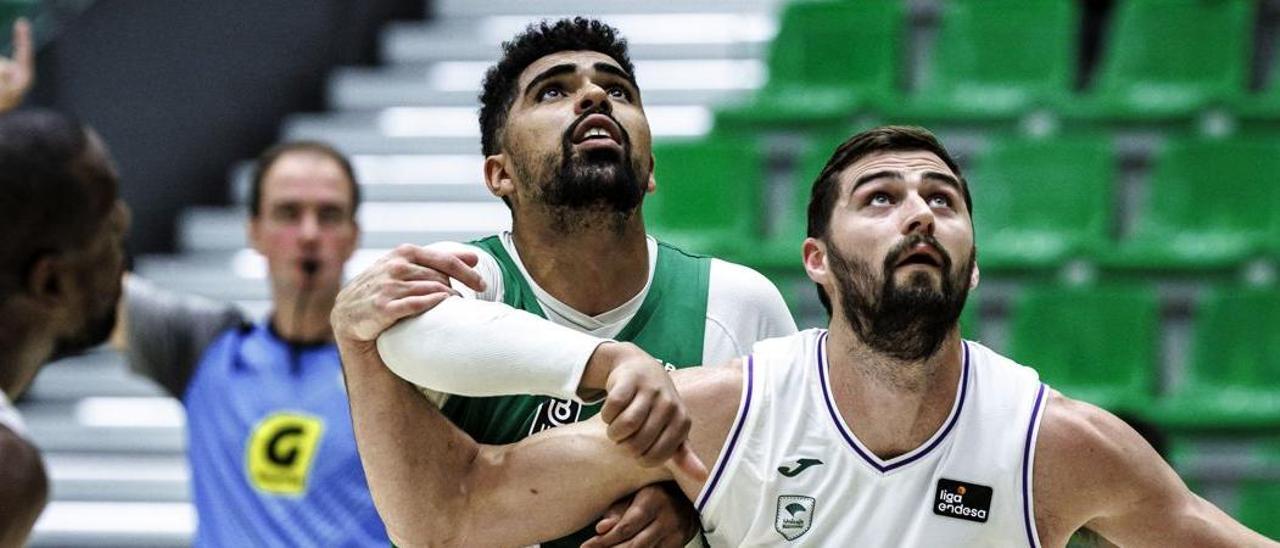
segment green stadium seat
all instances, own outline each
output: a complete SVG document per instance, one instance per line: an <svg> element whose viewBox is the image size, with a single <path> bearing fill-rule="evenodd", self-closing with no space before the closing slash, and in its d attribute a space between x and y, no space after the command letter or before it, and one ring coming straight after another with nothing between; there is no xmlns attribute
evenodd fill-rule
<svg viewBox="0 0 1280 548"><path fill-rule="evenodd" d="M649 230L658 237L691 252L710 254L732 258L742 256L758 244L761 191L763 187L763 160L756 146L747 141L713 135L703 140L658 142L654 144L656 192L645 198L644 213Z"/></svg>
<svg viewBox="0 0 1280 548"><path fill-rule="evenodd" d="M1101 260L1111 267L1153 269L1220 269L1233 267L1256 258L1267 249L1276 233L1280 187L1273 179L1280 171L1280 142L1257 139L1218 140L1186 140L1169 143L1156 157L1148 188L1146 208L1140 207L1133 233Z"/></svg>
<svg viewBox="0 0 1280 548"><path fill-rule="evenodd" d="M1160 419L1166 426L1183 430L1228 429L1274 429L1280 426L1280 290L1273 289L1223 287L1209 292L1200 302L1194 318L1195 328L1186 378L1178 388L1160 403Z"/></svg>
<svg viewBox="0 0 1280 548"><path fill-rule="evenodd" d="M1242 524L1259 533L1273 540L1280 540L1280 521L1276 518L1278 509L1280 509L1280 479L1252 479L1241 482L1238 492L1239 509L1236 516Z"/></svg>
<svg viewBox="0 0 1280 548"><path fill-rule="evenodd" d="M744 258L750 266L766 272L786 272L803 274L802 259L802 244L807 236L808 206L813 183L838 146L857 131L824 132L812 139L805 151L799 156L783 201L779 204L780 210L775 213L777 221L769 236L750 257Z"/></svg>
<svg viewBox="0 0 1280 548"><path fill-rule="evenodd" d="M1202 108L1239 98L1247 82L1253 31L1253 2L1246 0L1128 0L1117 3L1110 31L1106 36L1105 51L1094 86L1086 99L1068 110L1068 114L1136 121L1171 119L1193 115Z"/></svg>
<svg viewBox="0 0 1280 548"><path fill-rule="evenodd" d="M889 112L906 119L960 121L1014 118L1038 108L1056 106L1069 98L1074 79L1079 15L1075 0L952 0L943 5L939 33L923 73L920 88L900 110L889 107Z"/></svg>
<svg viewBox="0 0 1280 548"><path fill-rule="evenodd" d="M1276 519L1280 505L1280 476L1250 478L1241 482L1238 489L1238 507L1235 516L1245 525L1271 539L1280 539L1280 520ZM1257 461L1270 470L1280 469L1280 439L1273 438L1257 444L1253 452Z"/></svg>
<svg viewBox="0 0 1280 548"><path fill-rule="evenodd" d="M1072 398L1086 401L1115 412L1141 417L1150 407L1155 388L1155 376L1159 353L1159 299L1153 288L1141 286L1067 287L1033 286L1022 291L1013 302L1009 355L1018 362L1037 368L1045 382Z"/></svg>
<svg viewBox="0 0 1280 548"><path fill-rule="evenodd" d="M904 22L902 4L895 0L860 0L856 1L804 1L788 4L782 15L779 31L771 46L768 57L769 78L764 87L747 102L718 110L716 114L717 128L747 128L777 125L839 122L858 110L892 95L897 77Z"/></svg>
<svg viewBox="0 0 1280 548"><path fill-rule="evenodd" d="M1106 247L1111 213L1112 187L1116 174L1115 162L1109 142L1098 138L1079 136L1042 140L1008 140L994 143L987 153L977 159L968 176L974 203L974 223L980 266L991 271L1004 270L1039 269L1059 266L1073 258L1090 255Z"/></svg>

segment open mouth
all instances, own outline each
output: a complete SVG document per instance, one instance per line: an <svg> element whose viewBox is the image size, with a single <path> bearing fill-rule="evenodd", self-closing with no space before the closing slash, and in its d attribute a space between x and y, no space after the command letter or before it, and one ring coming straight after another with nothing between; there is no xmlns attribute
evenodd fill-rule
<svg viewBox="0 0 1280 548"><path fill-rule="evenodd" d="M912 265L920 265L931 266L937 268L941 268L943 264L940 253L932 246L928 244L921 243L913 247L903 258L899 260L896 266L900 267Z"/></svg>
<svg viewBox="0 0 1280 548"><path fill-rule="evenodd" d="M589 116L580 122L574 130L571 139L573 144L578 145L589 143L596 143L604 145L622 146L621 128L608 116L596 113Z"/></svg>

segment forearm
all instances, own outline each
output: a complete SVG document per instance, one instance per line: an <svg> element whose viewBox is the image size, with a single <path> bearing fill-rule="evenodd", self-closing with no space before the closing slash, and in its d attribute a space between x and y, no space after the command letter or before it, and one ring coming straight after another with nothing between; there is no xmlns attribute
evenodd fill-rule
<svg viewBox="0 0 1280 548"><path fill-rule="evenodd" d="M596 421L558 428L508 446L481 446L452 424L410 385L389 372L371 347L364 351L340 343L357 443L373 499L391 537L399 545L526 545L561 536L587 524L617 498L647 483L669 478L663 468L643 469L603 435L603 424Z"/></svg>
<svg viewBox="0 0 1280 548"><path fill-rule="evenodd" d="M403 320L378 337L378 352L392 373L416 385L451 394L479 397L519 394L532 394L590 401L601 396L608 371L591 377L591 382L584 382L584 370L589 359L604 340L563 327L503 304L450 297L431 310L419 316Z"/></svg>
<svg viewBox="0 0 1280 548"><path fill-rule="evenodd" d="M400 546L435 544L448 546L466 544L466 527L460 527L467 503L466 479L479 451L478 444L455 427L411 386L393 375L385 368L373 347L339 343L343 364L355 435L362 463L373 499L392 539Z"/></svg>

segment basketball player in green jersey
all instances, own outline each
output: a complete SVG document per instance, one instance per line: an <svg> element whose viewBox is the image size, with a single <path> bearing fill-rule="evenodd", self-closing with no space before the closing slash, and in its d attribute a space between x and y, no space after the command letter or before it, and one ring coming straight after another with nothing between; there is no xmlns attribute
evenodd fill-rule
<svg viewBox="0 0 1280 548"><path fill-rule="evenodd" d="M470 297L502 302L590 335L635 343L673 369L703 363L722 363L748 352L755 340L794 333L795 326L777 290L760 274L741 266L685 252L647 236L640 208L644 195L656 188L649 129L625 44L610 26L580 18L534 25L505 45L503 58L486 74L480 116L486 185L512 209L513 230L471 243L400 248L353 281L339 298L333 316L346 368L355 424L377 422L375 428L356 426L361 450L396 448L407 460L421 454L412 407L421 404L392 396L404 391L383 367L364 367L378 358L371 342L387 325L371 320L375 307L391 305L379 291L392 283L403 299L399 317L419 311L431 297L413 298L439 289L452 278L464 282L454 290ZM546 429L591 418L600 408L580 401L539 396L468 397L428 394L449 419L481 443L506 444ZM615 505L593 531L589 528L547 546L609 546L625 540L634 545L679 546L697 530L692 510L671 486L649 487ZM646 424L628 441L655 465L666 448L647 433L658 431ZM388 475L366 465L370 485L411 482L416 479ZM376 500L381 511L413 512L412 506Z"/></svg>

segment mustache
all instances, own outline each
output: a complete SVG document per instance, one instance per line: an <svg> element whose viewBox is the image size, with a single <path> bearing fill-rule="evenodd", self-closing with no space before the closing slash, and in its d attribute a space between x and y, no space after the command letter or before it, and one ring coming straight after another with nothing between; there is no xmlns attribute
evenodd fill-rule
<svg viewBox="0 0 1280 548"><path fill-rule="evenodd" d="M948 252L932 235L916 233L905 237L892 247L886 255L884 262L884 272L891 272L903 257L911 253L913 248L922 243L930 245L939 255L942 261L942 271L951 272L952 260Z"/></svg>

